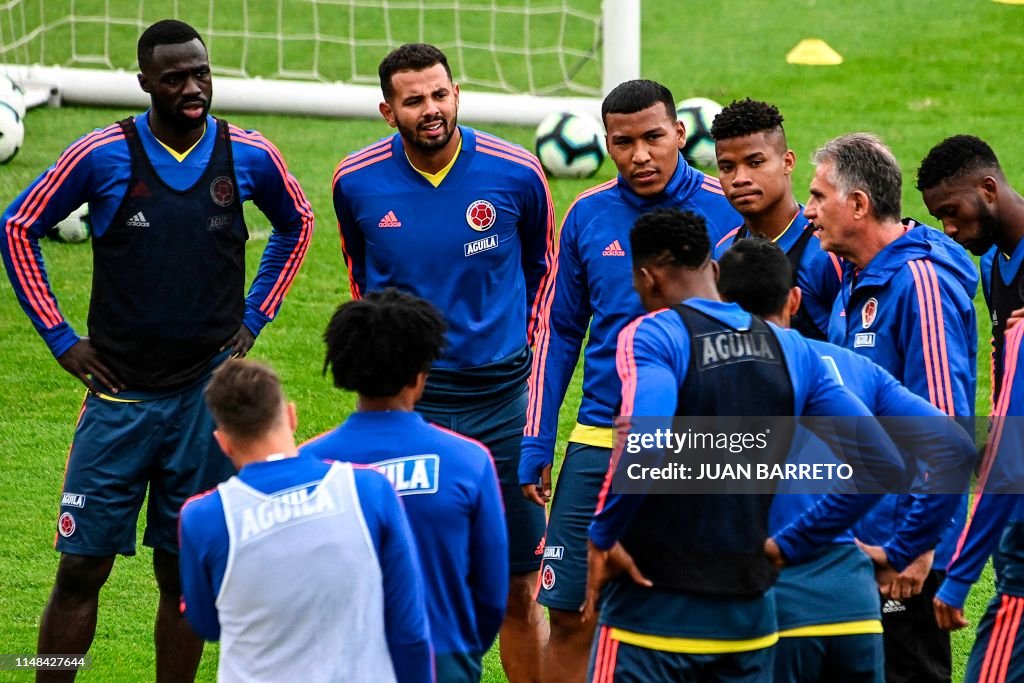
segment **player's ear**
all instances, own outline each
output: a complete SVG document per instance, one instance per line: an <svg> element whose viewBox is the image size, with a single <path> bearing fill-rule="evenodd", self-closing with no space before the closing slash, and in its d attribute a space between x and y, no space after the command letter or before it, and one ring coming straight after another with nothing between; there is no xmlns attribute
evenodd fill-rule
<svg viewBox="0 0 1024 683"><path fill-rule="evenodd" d="M787 149L783 157L783 167L785 175L790 175L794 170L796 163L796 156L792 149Z"/></svg>
<svg viewBox="0 0 1024 683"><path fill-rule="evenodd" d="M221 450L229 459L233 459L233 447L230 438L224 432L215 429L213 433L214 438Z"/></svg>
<svg viewBox="0 0 1024 683"><path fill-rule="evenodd" d="M717 285L720 275L720 270L718 262L712 259L708 261L712 272L713 280Z"/></svg>
<svg viewBox="0 0 1024 683"><path fill-rule="evenodd" d="M790 289L787 297L787 301L785 309L788 318L794 317L797 313L800 307L802 299L802 292L800 288L795 286Z"/></svg>
<svg viewBox="0 0 1024 683"><path fill-rule="evenodd" d="M379 104L379 110L382 116L389 125L389 126L393 128L397 127L397 122L390 104L386 101L384 101Z"/></svg>
<svg viewBox="0 0 1024 683"><path fill-rule="evenodd" d="M140 87L143 92L150 93L150 88L147 81L146 76L142 73L137 73L137 79Z"/></svg>
<svg viewBox="0 0 1024 683"><path fill-rule="evenodd" d="M298 425L296 404L293 402L288 402L286 408L286 415L290 431L293 433L296 431Z"/></svg>
<svg viewBox="0 0 1024 683"><path fill-rule="evenodd" d="M989 175L984 177L978 184L978 188L983 200L990 204L994 203L998 194L998 182L994 177Z"/></svg>
<svg viewBox="0 0 1024 683"><path fill-rule="evenodd" d="M681 150L684 148L686 140L686 131L684 123L680 120L678 118L675 123L675 129L677 140L677 147Z"/></svg>

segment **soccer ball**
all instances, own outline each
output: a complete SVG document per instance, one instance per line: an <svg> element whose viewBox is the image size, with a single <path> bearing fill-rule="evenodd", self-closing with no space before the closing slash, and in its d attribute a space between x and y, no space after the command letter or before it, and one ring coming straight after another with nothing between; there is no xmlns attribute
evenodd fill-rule
<svg viewBox="0 0 1024 683"><path fill-rule="evenodd" d="M26 106L23 89L12 79L7 75L0 73L0 102L7 104L18 114L19 118L24 118L26 111Z"/></svg>
<svg viewBox="0 0 1024 683"><path fill-rule="evenodd" d="M0 165L10 162L17 154L24 140L24 129L23 120L12 107L0 101Z"/></svg>
<svg viewBox="0 0 1024 683"><path fill-rule="evenodd" d="M552 113L542 120L535 133L535 147L537 155L547 173L555 177L578 178L590 177L595 174L605 159L604 133L597 121L587 114L574 112Z"/></svg>
<svg viewBox="0 0 1024 683"><path fill-rule="evenodd" d="M683 154L689 164L708 167L716 164L715 144L709 133L715 116L722 111L723 107L715 101L706 98L694 97L679 102L676 108L677 118L683 123L686 133L686 140L683 150Z"/></svg>
<svg viewBox="0 0 1024 683"><path fill-rule="evenodd" d="M87 204L83 204L64 219L51 228L47 233L48 239L66 243L79 243L88 240L91 234L91 224Z"/></svg>

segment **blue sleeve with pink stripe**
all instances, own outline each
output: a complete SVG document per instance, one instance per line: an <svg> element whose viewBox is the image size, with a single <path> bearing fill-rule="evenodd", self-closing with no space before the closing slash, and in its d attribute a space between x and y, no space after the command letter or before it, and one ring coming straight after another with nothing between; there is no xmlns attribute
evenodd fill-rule
<svg viewBox="0 0 1024 683"><path fill-rule="evenodd" d="M549 304L543 314L543 321L534 358L530 387L531 395L519 466L519 483L523 485L537 483L542 469L552 463L558 425L559 410L576 366L592 313L585 269L577 251L578 215L574 205L565 218L560 231L554 285Z"/></svg>
<svg viewBox="0 0 1024 683"><path fill-rule="evenodd" d="M526 286L527 304L529 308L528 342L531 347L536 343L544 298L551 289L546 284L550 278L549 273L554 268L555 248L555 217L554 208L545 174L526 174L520 196L521 200L518 227L522 252L522 267ZM478 139L485 140L493 137L478 131Z"/></svg>
<svg viewBox="0 0 1024 683"><path fill-rule="evenodd" d="M246 308L242 323L257 336L264 326L276 316L284 297L293 281L310 245L314 226L314 215L307 198L276 147L259 133L231 126L232 149L236 176L242 200L250 199L271 222L272 231L263 253L258 271L246 297Z"/></svg>
<svg viewBox="0 0 1024 683"><path fill-rule="evenodd" d="M54 164L37 178L8 206L2 218L4 233L0 248L6 270L20 304L55 357L59 356L78 341L78 336L62 314L48 280L39 241L49 229L84 203L88 202L94 215L112 216L124 193L130 172L129 153L123 134L116 124L85 136L69 146ZM94 233L106 226L94 226Z"/></svg>
<svg viewBox="0 0 1024 683"><path fill-rule="evenodd" d="M1024 497L1004 492L1008 484L1019 482L1024 451L1019 417L1024 416L1024 382L1015 376L1024 363L1019 355L1024 330L1024 326L1017 326L1006 334L1006 360L1001 395L993 411L992 426L979 475L978 489L972 510L947 569L947 576L937 594L938 599L954 607L962 608L971 587L978 579L989 557L996 549L1005 528Z"/></svg>
<svg viewBox="0 0 1024 683"><path fill-rule="evenodd" d="M975 355L977 334L974 325L973 305L965 298L963 286L954 280L943 270L936 269L931 263L918 261L907 264L915 278L902 323L904 342L903 374L901 381L912 392L927 399L948 415L963 416L974 416L976 364ZM963 307L970 307L970 315L964 315Z"/></svg>
<svg viewBox="0 0 1024 683"><path fill-rule="evenodd" d="M630 324L620 333L616 363L622 385L621 416L671 416L676 414L679 387L689 368L689 333L678 314L672 310L665 310L645 316ZM623 535L645 499L642 495L628 495L616 494L611 491L611 476L617 467L622 452L623 438L617 438L610 465L589 532L589 539L600 549L610 549ZM666 428L670 427L671 419L666 417ZM653 428L653 423L647 422L644 427Z"/></svg>
<svg viewBox="0 0 1024 683"><path fill-rule="evenodd" d="M348 156L340 162L335 172L332 187L333 202L338 223L342 252L348 274L351 299L358 300L366 290L366 239L352 210L343 188L341 179L343 170L360 165L362 155L373 154L390 154L373 145L367 150L363 150Z"/></svg>

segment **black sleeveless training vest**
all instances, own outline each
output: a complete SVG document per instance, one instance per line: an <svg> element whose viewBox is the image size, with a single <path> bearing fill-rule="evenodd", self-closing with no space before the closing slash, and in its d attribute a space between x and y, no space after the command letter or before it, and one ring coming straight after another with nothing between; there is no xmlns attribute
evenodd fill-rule
<svg viewBox="0 0 1024 683"><path fill-rule="evenodd" d="M1004 359L1006 324L1012 311L1024 306L1024 264L1014 275L1009 286L1003 283L999 270L999 260L1002 256L997 252L992 263L990 301L991 305L993 348L993 397L998 401L1005 367Z"/></svg>
<svg viewBox="0 0 1024 683"><path fill-rule="evenodd" d="M156 173L140 141L132 117L119 122L132 157L132 170L127 192L108 230L93 242L94 274L88 324L91 341L128 389L161 390L182 386L198 377L221 348L241 327L244 312L245 244L247 237L232 157L227 121L218 119L214 147L207 168L192 187L181 192L170 187Z"/></svg>
<svg viewBox="0 0 1024 683"><path fill-rule="evenodd" d="M818 329L802 301L799 309L790 321L790 326L807 338L821 340L826 340L826 333ZM793 276L793 286L797 286L797 276L804 252L814 233L814 229L809 226L805 226L801 234L786 255L791 265ZM745 223L739 229L732 243L744 238L751 237Z"/></svg>
<svg viewBox="0 0 1024 683"><path fill-rule="evenodd" d="M778 573L763 555L763 544L768 536L768 516L772 496L764 493L739 494L648 494L621 542L643 573L658 589L726 597L755 597L761 595L776 581ZM792 383L779 341L768 325L754 316L749 331L739 331L682 303L675 308L691 336L689 370L679 390L677 416L793 416L794 407ZM759 455L759 461L782 463L788 455L789 439L782 439L767 452ZM736 350L728 354L713 353L715 348ZM743 350L758 349L756 356Z"/></svg>

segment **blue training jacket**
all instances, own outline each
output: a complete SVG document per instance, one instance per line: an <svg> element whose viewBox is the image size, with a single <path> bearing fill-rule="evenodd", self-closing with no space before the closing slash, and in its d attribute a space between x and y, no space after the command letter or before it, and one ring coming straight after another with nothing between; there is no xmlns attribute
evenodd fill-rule
<svg viewBox="0 0 1024 683"><path fill-rule="evenodd" d="M973 417L975 406L977 333L973 299L979 279L974 264L962 247L938 231L907 218L907 232L882 250L862 271L846 262L842 292L835 302L830 323L829 341L865 356L891 373L895 379L948 415ZM887 497L856 526L855 534L868 544L883 545L892 537L897 526L915 504L913 494ZM949 529L936 549L934 566L942 567L949 561L966 514L966 494L950 521Z"/></svg>
<svg viewBox="0 0 1024 683"><path fill-rule="evenodd" d="M628 579L616 581L602 610L600 623L632 631L672 637L711 639L756 639L772 637L777 629L774 602L768 592L764 598L734 600L716 599L644 588ZM618 356L622 387L622 416L663 416L676 414L678 393L690 366L690 335L677 312L664 309L639 318L619 333ZM782 348L792 383L795 415L842 416L869 416L869 412L854 395L840 386L807 341L794 331L773 328ZM830 542L878 498L866 496L831 496L774 537L789 561L799 561ZM589 532L589 539L599 548L610 548L623 536L644 499L642 495L621 495L611 491L611 481L621 450L616 448ZM864 461L884 477L900 475L904 469L898 454L877 425L862 420L856 442ZM749 329L751 315L735 305L692 298L684 303L738 330ZM845 435L846 448L855 445L850 435Z"/></svg>
<svg viewBox="0 0 1024 683"><path fill-rule="evenodd" d="M897 443L907 443L910 439L928 458L933 481L948 481L949 470L968 471L974 455L973 443L967 433L957 430L956 438L951 438L950 426L942 423L945 414L923 399L912 393L884 369L861 355L827 342L808 340L809 345L814 349L838 382L860 399L874 416L888 418L915 418L884 421L883 426L889 429L901 429L903 434L891 434ZM934 547L946 530L948 521L958 504L958 497L949 495L922 495L914 497L913 504L907 515L898 522L892 536L881 544L890 562L899 572L922 553ZM772 502L769 529L774 533L795 522L824 495L792 492L783 484ZM848 529L834 539L833 543L854 543L854 534Z"/></svg>
<svg viewBox="0 0 1024 683"><path fill-rule="evenodd" d="M505 517L496 472L488 449L479 442L431 424L412 411L354 412L342 425L302 445L300 453L327 460L338 460L377 466L391 480L403 502L419 552L427 593L427 608L435 652L440 656L449 653L467 653L479 657L489 649L497 634L504 616L509 580Z"/></svg>
<svg viewBox="0 0 1024 683"><path fill-rule="evenodd" d="M802 254L795 273L796 281L802 292L802 307L823 336L827 335L832 308L842 283L842 265L838 257L822 249L817 233L811 235ZM788 227L774 241L787 255L795 247L809 223L803 212L805 206L799 205L798 211ZM743 224L732 229L714 245L714 258L718 261L735 242Z"/></svg>
<svg viewBox="0 0 1024 683"><path fill-rule="evenodd" d="M705 217L712 245L741 220L725 198L718 180L689 166L680 153L676 170L662 193L651 197L638 196L621 176L582 192L570 207L561 227L553 286L545 293L540 306L542 321L531 374L529 403L519 471L519 483L536 483L543 467L553 462L559 411L589 328L589 336L584 354L583 394L578 415L579 424L609 428L622 389L615 368L615 342L620 329L645 312L632 285L629 233L637 217L656 208L676 208L695 212Z"/></svg>
<svg viewBox="0 0 1024 683"><path fill-rule="evenodd" d="M439 186L435 187L410 164L398 132L344 158L335 171L332 189L353 300L368 292L394 287L430 301L442 312L448 324L447 345L443 356L435 365L428 386L435 386L448 370L478 369L519 354L532 340L542 284L554 262L554 213L544 173L536 157L523 148L462 125L461 152Z"/></svg>
<svg viewBox="0 0 1024 683"><path fill-rule="evenodd" d="M989 556L998 549L994 560L998 592L1024 598L1024 496L1000 491L1019 491L1024 477L1024 429L1024 378L1017 377L1016 371L1024 366L1020 353L1024 332L1024 325L1019 325L1006 332L1005 339L1003 383L1000 396L994 398L991 431L979 474L979 481L970 516L947 569L947 576L936 597L954 607L962 608L972 585L978 580ZM1000 258L999 274L1007 284L1017 272L1024 257L1024 248L1019 243L1010 259ZM981 259L983 291L990 306L991 270L998 251L994 248Z"/></svg>
<svg viewBox="0 0 1024 683"><path fill-rule="evenodd" d="M48 281L39 242L53 226L84 203L88 203L93 239L101 240L127 192L132 167L129 148L121 128L116 124L88 134L75 142L9 205L1 219L5 238L0 241L0 253L20 304L54 355L58 357L79 340L79 336L63 316ZM256 335L275 317L311 242L314 222L312 209L296 179L291 175L280 152L261 134L230 125L231 152L241 201L252 200L274 226L257 273L246 298L243 324ZM140 141L158 176L174 190L187 190L203 175L214 148L217 128L214 117L208 115L205 135L181 162L174 158L149 131L148 112L134 117Z"/></svg>

